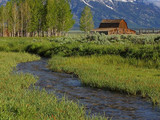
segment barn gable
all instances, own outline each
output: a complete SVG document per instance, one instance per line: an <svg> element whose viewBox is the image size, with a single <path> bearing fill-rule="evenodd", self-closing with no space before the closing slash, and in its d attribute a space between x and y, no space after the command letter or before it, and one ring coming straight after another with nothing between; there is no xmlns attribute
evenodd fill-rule
<svg viewBox="0 0 160 120"><path fill-rule="evenodd" d="M105 33L112 34L135 34L135 31L128 29L127 22L126 24L125 20L121 19L109 20L111 19L106 19L102 20L99 26L100 27L91 31L93 31L103 33L107 34Z"/></svg>

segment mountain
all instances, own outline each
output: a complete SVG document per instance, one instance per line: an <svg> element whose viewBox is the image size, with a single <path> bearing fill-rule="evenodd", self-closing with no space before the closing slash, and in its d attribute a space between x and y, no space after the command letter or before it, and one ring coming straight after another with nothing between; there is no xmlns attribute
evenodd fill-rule
<svg viewBox="0 0 160 120"><path fill-rule="evenodd" d="M102 19L125 19L128 24L129 27L132 28L160 28L160 0L71 0L71 8L74 15L74 19L76 20L76 24L75 24L73 29L78 29L79 27L79 20L83 9L86 5L90 7L92 11L94 17L95 27L98 27ZM8 0L0 0L0 5L4 5Z"/></svg>
<svg viewBox="0 0 160 120"><path fill-rule="evenodd" d="M5 5L8 0L0 0L0 5Z"/></svg>
<svg viewBox="0 0 160 120"><path fill-rule="evenodd" d="M98 27L101 20L104 19L125 19L127 22L129 27L132 28L160 28L160 0L71 0L71 7L74 15L74 19L76 19L76 23L74 27L74 28L78 28L79 22L78 23L80 16L81 12L86 5L90 7L92 11L94 18L95 23L95 27Z"/></svg>

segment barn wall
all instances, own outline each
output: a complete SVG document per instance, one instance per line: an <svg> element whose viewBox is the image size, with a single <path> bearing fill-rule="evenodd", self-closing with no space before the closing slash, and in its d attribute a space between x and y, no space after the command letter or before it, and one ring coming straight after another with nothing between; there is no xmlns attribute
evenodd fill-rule
<svg viewBox="0 0 160 120"><path fill-rule="evenodd" d="M125 20L102 20L102 22L100 24L99 28L96 30L95 31L100 33L109 34L107 35L118 34L136 34L136 32L134 30L128 29L127 22L126 24ZM105 27L107 29L104 30ZM101 29L102 27L103 29L103 30Z"/></svg>
<svg viewBox="0 0 160 120"><path fill-rule="evenodd" d="M119 25L119 28L128 29L127 23L123 20L122 20Z"/></svg>

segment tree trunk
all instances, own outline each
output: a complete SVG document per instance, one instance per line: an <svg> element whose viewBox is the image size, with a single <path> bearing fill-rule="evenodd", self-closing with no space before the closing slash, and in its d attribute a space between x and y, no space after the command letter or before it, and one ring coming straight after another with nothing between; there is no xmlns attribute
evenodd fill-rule
<svg viewBox="0 0 160 120"><path fill-rule="evenodd" d="M42 37L45 37L44 32L43 30L42 33Z"/></svg>
<svg viewBox="0 0 160 120"><path fill-rule="evenodd" d="M15 28L15 24L13 27L13 37L15 37L15 30L16 32Z"/></svg>
<svg viewBox="0 0 160 120"><path fill-rule="evenodd" d="M48 33L48 37L51 37L51 30L49 28Z"/></svg>
<svg viewBox="0 0 160 120"><path fill-rule="evenodd" d="M22 11L22 7L21 9L21 37L23 37L23 18Z"/></svg>
<svg viewBox="0 0 160 120"><path fill-rule="evenodd" d="M5 25L3 20L3 26L2 29L3 27L2 33L3 38L5 35Z"/></svg>

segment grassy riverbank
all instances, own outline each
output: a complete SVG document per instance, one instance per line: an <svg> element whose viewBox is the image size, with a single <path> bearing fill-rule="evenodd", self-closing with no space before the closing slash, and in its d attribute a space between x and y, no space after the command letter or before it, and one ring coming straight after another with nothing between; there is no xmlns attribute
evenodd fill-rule
<svg viewBox="0 0 160 120"><path fill-rule="evenodd" d="M151 68L148 67L149 64L153 64L150 61L146 62L148 61L139 60L131 58L123 58L119 56L113 56L108 55L106 56L99 56L77 57L52 57L52 58L49 62L49 64L50 68L54 71L70 73L73 73L77 75L83 83L89 86L94 87L112 90L113 91L123 92L134 95L139 94L143 97L150 97L154 105L160 102L160 78L159 69Z"/></svg>
<svg viewBox="0 0 160 120"><path fill-rule="evenodd" d="M109 36L97 34L87 34L89 35L72 36L52 38L0 38L0 51L13 52L26 52L39 55L45 57L53 57L50 63L51 69L58 71L62 71L74 73L78 75L84 84L89 85L89 86L101 88L105 88L130 94L140 94L144 97L150 97L154 104L159 103L160 94L159 85L159 76L160 76L158 72L160 67L160 35L115 35ZM97 57L85 57L87 56L91 56L93 55Z"/></svg>
<svg viewBox="0 0 160 120"><path fill-rule="evenodd" d="M0 119L3 120L10 120L8 119L15 120L40 120L38 119L47 120L80 120L93 119L97 120L102 119L106 119L101 117L96 117L96 116L92 118L87 117L84 108L71 101L65 100L65 98L61 99L63 100L58 100L55 96L44 91L32 90L28 90L28 87L36 82L36 79L32 76L34 75L26 74L21 74L23 73L16 74L12 73L14 67L15 68L17 63L31 61L40 59L39 57L25 53L12 53L0 52Z"/></svg>

